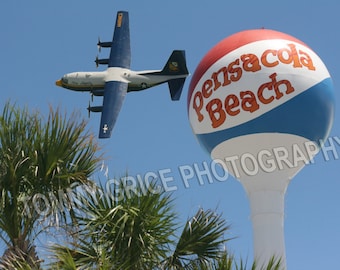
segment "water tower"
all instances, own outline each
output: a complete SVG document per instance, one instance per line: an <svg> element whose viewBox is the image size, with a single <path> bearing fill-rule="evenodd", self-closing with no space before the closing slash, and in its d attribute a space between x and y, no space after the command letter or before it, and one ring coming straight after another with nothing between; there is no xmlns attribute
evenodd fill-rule
<svg viewBox="0 0 340 270"><path fill-rule="evenodd" d="M193 74L188 93L188 114L193 131L201 145L208 151L212 158L223 162L225 169L242 183L250 202L253 231L254 257L259 265L265 264L274 256L281 259L286 268L286 260L284 238L284 196L289 182L318 152L322 144L329 134L333 120L334 102L332 80L326 67L316 53L301 41L287 34L267 29L258 29L239 32L221 41L204 56Z"/></svg>

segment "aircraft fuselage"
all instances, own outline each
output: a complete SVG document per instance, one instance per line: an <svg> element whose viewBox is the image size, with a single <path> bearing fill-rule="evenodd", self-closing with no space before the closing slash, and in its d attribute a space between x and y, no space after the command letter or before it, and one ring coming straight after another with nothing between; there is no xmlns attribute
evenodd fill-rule
<svg viewBox="0 0 340 270"><path fill-rule="evenodd" d="M172 75L170 76L157 74L160 70L149 70L138 72L127 69L119 68L109 68L105 71L89 72L74 72L66 74L59 80L56 83L57 85L70 90L77 91L87 91L91 92L95 95L102 96L104 92L105 82L115 80L120 81L124 81L128 83L128 92L133 91L138 91L142 90L161 84L170 80L181 78L184 78L188 75L178 75L176 76Z"/></svg>

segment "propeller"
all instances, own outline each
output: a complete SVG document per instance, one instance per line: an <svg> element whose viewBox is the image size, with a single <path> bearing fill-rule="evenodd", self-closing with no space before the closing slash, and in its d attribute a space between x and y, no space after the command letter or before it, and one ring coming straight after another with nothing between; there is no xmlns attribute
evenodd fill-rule
<svg viewBox="0 0 340 270"><path fill-rule="evenodd" d="M97 46L99 53L101 52L101 44L100 37L98 37L98 41Z"/></svg>
<svg viewBox="0 0 340 270"><path fill-rule="evenodd" d="M98 40L97 45L99 53L101 52L101 48L103 47L104 48L110 48L112 46L112 42L101 42L100 37L98 37Z"/></svg>
<svg viewBox="0 0 340 270"><path fill-rule="evenodd" d="M97 54L95 61L97 69L99 65L102 65L109 64L109 59L99 59L98 56Z"/></svg>
<svg viewBox="0 0 340 270"><path fill-rule="evenodd" d="M89 104L87 108L88 112L88 118L90 118L91 110L90 102L89 100Z"/></svg>
<svg viewBox="0 0 340 270"><path fill-rule="evenodd" d="M97 54L95 61L96 65L96 68L100 67L99 66L99 59Z"/></svg>

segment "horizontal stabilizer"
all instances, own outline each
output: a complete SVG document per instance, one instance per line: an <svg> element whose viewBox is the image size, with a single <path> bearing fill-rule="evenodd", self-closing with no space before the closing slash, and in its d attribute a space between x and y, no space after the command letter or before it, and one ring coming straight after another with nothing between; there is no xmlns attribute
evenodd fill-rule
<svg viewBox="0 0 340 270"><path fill-rule="evenodd" d="M182 92L184 83L186 78L179 78L181 79L176 79L168 81L169 88L171 97L172 101L179 100Z"/></svg>

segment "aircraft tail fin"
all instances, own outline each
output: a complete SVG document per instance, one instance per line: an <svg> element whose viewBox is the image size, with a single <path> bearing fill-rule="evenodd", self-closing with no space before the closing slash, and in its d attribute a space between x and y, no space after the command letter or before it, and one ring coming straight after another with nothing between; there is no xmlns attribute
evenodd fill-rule
<svg viewBox="0 0 340 270"><path fill-rule="evenodd" d="M174 50L168 60L166 64L160 73L162 74L160 75L188 75L189 73L186 64L185 50Z"/></svg>
<svg viewBox="0 0 340 270"><path fill-rule="evenodd" d="M186 77L189 73L186 64L185 50L174 50L172 53L163 69L160 73L160 75L174 75L172 76L181 75L185 75L185 77L169 80L168 82L171 98L173 100L179 100L180 98L183 87Z"/></svg>

